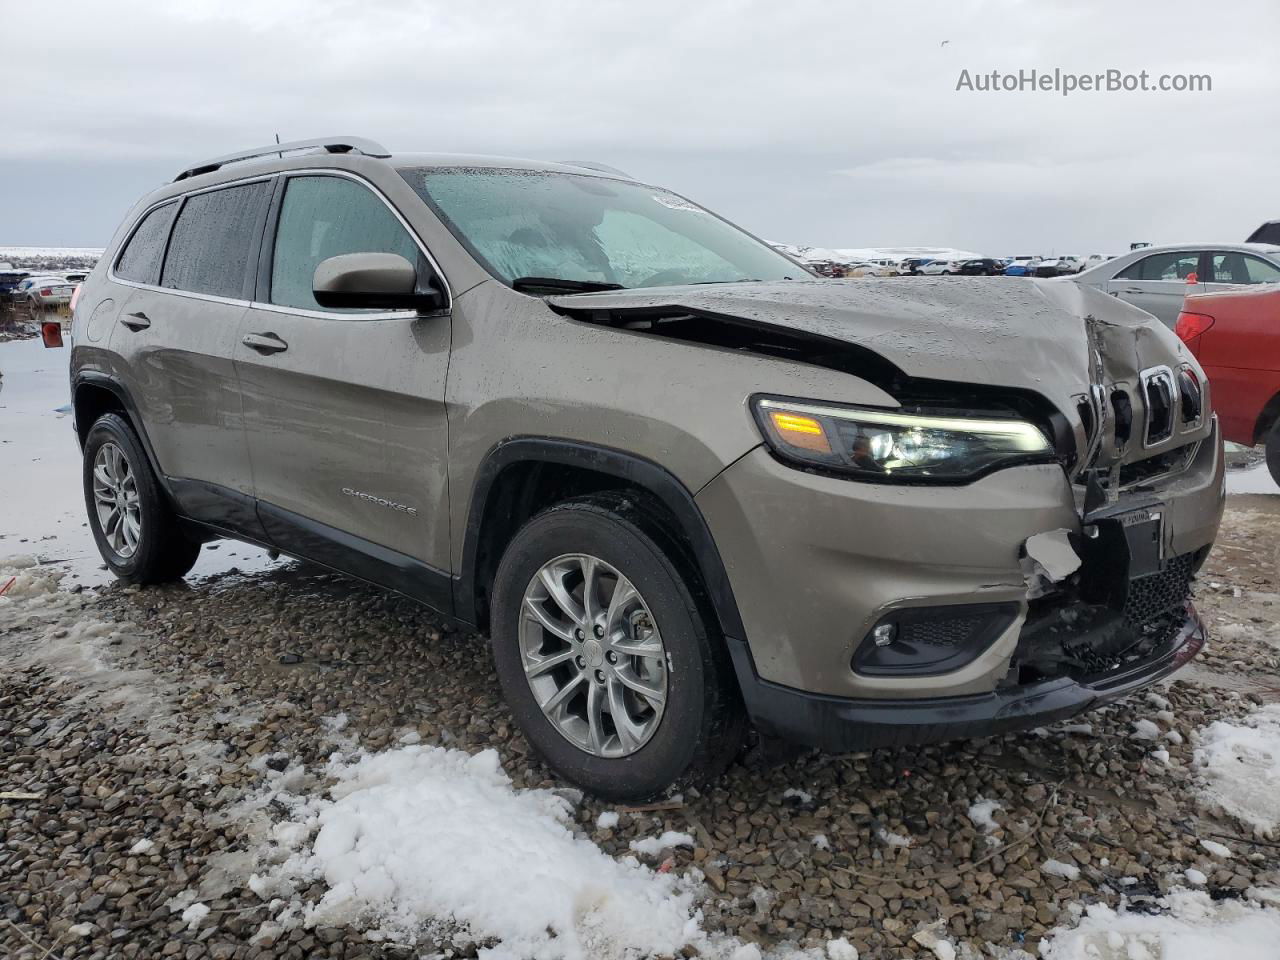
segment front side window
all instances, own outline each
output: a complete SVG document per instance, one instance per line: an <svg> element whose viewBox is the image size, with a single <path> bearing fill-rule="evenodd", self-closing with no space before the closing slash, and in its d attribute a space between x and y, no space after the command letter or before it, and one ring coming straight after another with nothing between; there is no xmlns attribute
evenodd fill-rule
<svg viewBox="0 0 1280 960"><path fill-rule="evenodd" d="M1155 254L1136 261L1117 275L1116 279L1148 281L1176 281L1185 282L1188 276L1197 271L1200 255L1198 251L1180 251Z"/></svg>
<svg viewBox="0 0 1280 960"><path fill-rule="evenodd" d="M627 181L587 175L500 168L408 168L400 173L489 272L507 284L530 277L632 288L678 284L787 279L806 275L803 270L768 246L707 211L668 191Z"/></svg>
<svg viewBox="0 0 1280 960"><path fill-rule="evenodd" d="M424 264L417 244L387 205L367 188L348 178L331 176L304 176L289 178L281 208L274 246L270 299L273 304L311 310L327 310L317 303L313 294L314 271L320 262L334 256L353 253L392 253L402 256L417 267L420 277L424 275Z"/></svg>
<svg viewBox="0 0 1280 960"><path fill-rule="evenodd" d="M161 287L236 299L242 298L245 292L248 262L256 231L261 229L261 215L270 192L270 183L259 181L188 196L176 220L161 274Z"/></svg>
<svg viewBox="0 0 1280 960"><path fill-rule="evenodd" d="M176 200L155 208L146 214L126 244L116 264L115 273L119 278L141 283L155 283L171 224L178 205Z"/></svg>

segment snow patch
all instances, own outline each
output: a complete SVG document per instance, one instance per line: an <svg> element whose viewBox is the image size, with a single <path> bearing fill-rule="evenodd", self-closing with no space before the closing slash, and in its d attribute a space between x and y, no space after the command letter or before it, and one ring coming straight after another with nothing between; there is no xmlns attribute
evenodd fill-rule
<svg viewBox="0 0 1280 960"><path fill-rule="evenodd" d="M1000 825L993 817L994 810L1002 809L1001 804L997 801L980 798L968 808L968 816L975 826L981 830L988 833L1000 829Z"/></svg>
<svg viewBox="0 0 1280 960"><path fill-rule="evenodd" d="M704 956L726 960L739 950L756 948L704 932L696 902L701 887L676 873L657 873L630 856L615 860L574 830L572 806L562 797L543 789L515 790L492 749L472 756L458 750L414 744L376 753L334 754L324 771L333 783L325 795L297 795L278 790L269 801L292 812L272 830L273 842L260 851L259 872L249 881L252 890L276 903L274 924L357 925L372 935L411 943L424 933L463 931L472 940L497 942L481 954L492 960L534 956L542 960L616 960L651 955L675 955L691 945ZM688 834L671 832L635 843L646 852L694 842ZM320 899L305 903L297 897L317 879L328 887Z"/></svg>
<svg viewBox="0 0 1280 960"><path fill-rule="evenodd" d="M656 856L666 850L679 846L694 847L695 843L693 838L690 834L676 831L666 831L657 837L649 837L631 841L629 847L632 851L648 856Z"/></svg>
<svg viewBox="0 0 1280 960"><path fill-rule="evenodd" d="M1230 859L1234 857L1233 851L1224 844L1215 841L1201 838L1199 841L1200 845L1209 853L1214 856L1224 859Z"/></svg>
<svg viewBox="0 0 1280 960"><path fill-rule="evenodd" d="M618 824L621 816L616 812L610 811L604 811L597 817L596 824L597 828L603 830L615 828Z"/></svg>
<svg viewBox="0 0 1280 960"><path fill-rule="evenodd" d="M1280 912L1260 905L1254 891L1249 891L1250 900L1212 900L1208 893L1178 889L1159 902L1164 912L1153 914L1146 911L1129 913L1124 901L1118 910L1099 903L1085 907L1076 926L1053 929L1040 944L1041 960L1208 960L1225 957L1234 960L1274 960L1280 935Z"/></svg>
<svg viewBox="0 0 1280 960"><path fill-rule="evenodd" d="M1147 719L1140 719L1133 722L1134 730L1130 737L1134 739L1149 740L1158 739L1161 735L1161 728L1154 722Z"/></svg>
<svg viewBox="0 0 1280 960"><path fill-rule="evenodd" d="M1078 879L1080 872L1079 867L1073 864L1066 863L1055 859L1050 859L1041 866L1041 871L1047 875L1060 877L1072 881Z"/></svg>
<svg viewBox="0 0 1280 960"><path fill-rule="evenodd" d="M877 831L877 835L882 842L891 847L897 848L910 847L913 839L909 836L904 836L890 831L886 828L882 827Z"/></svg>
<svg viewBox="0 0 1280 960"><path fill-rule="evenodd" d="M1226 812L1252 827L1259 836L1274 836L1280 829L1280 804L1276 799L1280 794L1280 704L1269 704L1256 710L1239 723L1216 721L1200 732L1194 755L1195 762L1204 781L1200 797L1210 804L1221 806Z"/></svg>
<svg viewBox="0 0 1280 960"><path fill-rule="evenodd" d="M181 916L182 922L186 924L188 929L192 930L199 926L210 913L210 908L203 903L195 902L183 910Z"/></svg>

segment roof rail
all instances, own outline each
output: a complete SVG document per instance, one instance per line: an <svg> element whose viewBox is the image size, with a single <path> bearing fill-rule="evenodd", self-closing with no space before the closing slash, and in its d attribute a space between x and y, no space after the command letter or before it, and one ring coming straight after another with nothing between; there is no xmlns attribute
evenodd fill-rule
<svg viewBox="0 0 1280 960"><path fill-rule="evenodd" d="M569 160L560 161L563 165L574 166L581 168L622 177L628 179L633 179L635 178L617 168L601 163L593 161Z"/></svg>
<svg viewBox="0 0 1280 960"><path fill-rule="evenodd" d="M299 150L321 148L330 153L356 153L373 157L385 158L392 155L383 145L369 139L357 137L334 136L270 144L216 158L183 170L174 178L174 182L215 171L227 164Z"/></svg>

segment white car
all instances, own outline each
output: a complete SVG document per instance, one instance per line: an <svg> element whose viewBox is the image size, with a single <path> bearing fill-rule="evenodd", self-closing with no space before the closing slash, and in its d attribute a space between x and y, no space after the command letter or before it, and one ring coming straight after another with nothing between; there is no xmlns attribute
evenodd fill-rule
<svg viewBox="0 0 1280 960"><path fill-rule="evenodd" d="M856 263L847 269L846 276L853 277L862 277L871 276L884 277L900 275L900 271L897 267L877 262Z"/></svg>
<svg viewBox="0 0 1280 960"><path fill-rule="evenodd" d="M920 267L918 272L923 275L950 275L958 273L960 265L958 262L947 260L935 260Z"/></svg>
<svg viewBox="0 0 1280 960"><path fill-rule="evenodd" d="M1186 295L1214 292L1228 287L1280 282L1280 245L1252 243L1194 243L1140 248L1118 256L1087 270L1072 280L1095 287L1154 315L1170 328L1174 327Z"/></svg>
<svg viewBox="0 0 1280 960"><path fill-rule="evenodd" d="M1084 262L1083 269L1089 269L1113 259L1115 255L1109 255L1093 254L1088 256Z"/></svg>
<svg viewBox="0 0 1280 960"><path fill-rule="evenodd" d="M62 307L68 307L77 284L69 281L64 276L50 275L37 275L23 279L15 288L11 296L15 308L26 310L32 322L39 322L45 311Z"/></svg>

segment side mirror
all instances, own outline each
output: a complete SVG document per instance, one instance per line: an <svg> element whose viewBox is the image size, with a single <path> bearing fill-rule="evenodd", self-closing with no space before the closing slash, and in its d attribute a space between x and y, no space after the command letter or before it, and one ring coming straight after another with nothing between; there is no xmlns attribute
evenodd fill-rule
<svg viewBox="0 0 1280 960"><path fill-rule="evenodd" d="M445 303L443 294L433 287L420 289L415 267L406 259L396 254L384 253L353 253L331 257L317 264L313 277L313 295L320 306L329 308L398 310L407 309L429 311L442 309Z"/></svg>

